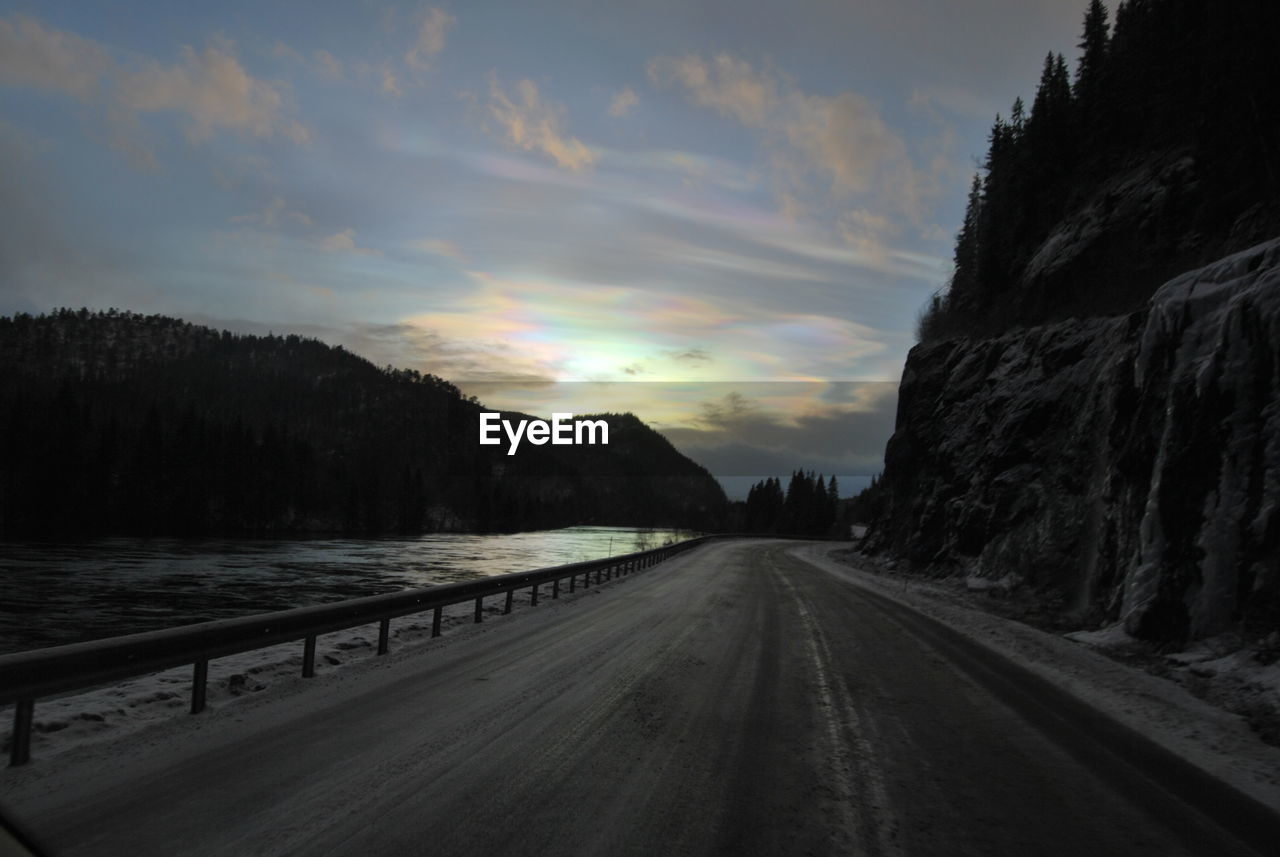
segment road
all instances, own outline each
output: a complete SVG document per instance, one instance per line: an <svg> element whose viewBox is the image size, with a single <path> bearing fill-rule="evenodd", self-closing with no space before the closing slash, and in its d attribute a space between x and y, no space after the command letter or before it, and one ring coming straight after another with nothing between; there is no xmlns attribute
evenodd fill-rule
<svg viewBox="0 0 1280 857"><path fill-rule="evenodd" d="M1092 742L1092 731L1022 699L1001 665L984 663L923 620L800 558L808 548L783 541L715 543L596 591L445 637L424 651L390 656L312 680L303 692L247 710L181 718L169 736L110 759L38 775L6 808L55 855L407 855L468 853L502 855L1108 855L1257 854L1163 786L1161 772L1143 773Z"/></svg>

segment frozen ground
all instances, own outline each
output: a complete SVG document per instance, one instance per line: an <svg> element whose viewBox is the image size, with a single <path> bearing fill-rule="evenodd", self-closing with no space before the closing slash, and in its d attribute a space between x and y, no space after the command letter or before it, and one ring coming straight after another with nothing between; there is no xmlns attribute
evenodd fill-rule
<svg viewBox="0 0 1280 857"><path fill-rule="evenodd" d="M974 587L962 579L922 580L896 571L892 564L848 550L833 551L825 560L806 547L806 558L826 565L851 580L935 618L1028 667L1096 707L1269 806L1280 807L1280 748L1264 743L1256 711L1271 712L1262 719L1271 724L1280 701L1280 663L1260 664L1254 650L1240 648L1240 640L1227 636L1204 641L1185 652L1167 656L1153 654L1118 626L1095 632L1055 633L1000 614L1009 610L1000 590L987 585Z"/></svg>
<svg viewBox="0 0 1280 857"><path fill-rule="evenodd" d="M43 759L119 739L164 721L189 715L192 667L186 666L128 680L90 691L37 700L31 748L33 759ZM213 660L209 665L207 704L210 709L238 710L251 698L284 696L302 689L308 680L301 678L302 640ZM432 612L392 620L391 652L418 650L445 644L445 635L454 636L474 625L473 601L443 608L442 638L430 638ZM376 656L377 624L319 636L317 640L316 665L317 675L355 668ZM12 730L13 706L0 706L0 726L4 753L8 753ZM486 598L484 624L503 620L503 596ZM513 611L530 608L530 591L518 591L513 600ZM590 595L595 585L569 595L565 581L560 597L566 601ZM540 605L551 600L550 586L540 588Z"/></svg>

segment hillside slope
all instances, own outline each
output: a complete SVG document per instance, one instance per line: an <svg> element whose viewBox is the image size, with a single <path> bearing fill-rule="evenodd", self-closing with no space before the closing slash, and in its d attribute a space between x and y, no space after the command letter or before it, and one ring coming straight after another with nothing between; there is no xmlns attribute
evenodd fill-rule
<svg viewBox="0 0 1280 857"><path fill-rule="evenodd" d="M610 446L598 447L521 445L516 455L477 442L481 405L441 379L413 371L378 368L341 348L294 336L239 336L160 316L63 310L49 316L0 318L0 450L0 536L333 532L364 533L530 529L583 524L714 526L727 502L716 480L632 415L604 415L611 425Z"/></svg>

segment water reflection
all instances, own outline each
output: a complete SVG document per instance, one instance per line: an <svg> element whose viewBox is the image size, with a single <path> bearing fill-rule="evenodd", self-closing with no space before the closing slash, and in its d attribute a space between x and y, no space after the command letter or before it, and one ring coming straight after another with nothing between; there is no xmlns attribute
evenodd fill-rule
<svg viewBox="0 0 1280 857"><path fill-rule="evenodd" d="M420 587L633 552L695 535L684 531L602 527L576 527L557 530L498 535L432 534L409 539L183 540L173 539L107 539L75 543L0 543L0 652L9 652Z"/></svg>

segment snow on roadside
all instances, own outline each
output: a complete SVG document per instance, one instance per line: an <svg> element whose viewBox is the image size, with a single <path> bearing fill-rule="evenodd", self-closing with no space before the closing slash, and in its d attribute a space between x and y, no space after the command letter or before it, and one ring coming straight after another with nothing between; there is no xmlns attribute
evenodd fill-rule
<svg viewBox="0 0 1280 857"><path fill-rule="evenodd" d="M187 714L191 703L192 665L187 665L114 683L94 690L38 699L35 704L31 750L32 760L45 759L130 734ZM300 689L307 680L301 677L303 641L299 640L209 661L207 708L229 709L262 696L281 696ZM318 676L375 658L378 630L376 623L318 636L315 663ZM431 638L432 611L391 620L390 648L392 652L407 648L421 648L447 639L451 632L474 625L474 601L443 608L441 638ZM3 751L7 757L12 737L13 705L0 706L0 723ZM504 596L486 597L484 623L503 618ZM512 612L532 606L529 589L515 592ZM568 600L598 590L595 584L570 596L563 581L559 600ZM540 605L551 601L550 585L540 587Z"/></svg>
<svg viewBox="0 0 1280 857"><path fill-rule="evenodd" d="M1109 658L1094 647L1119 642L1114 630L1062 636L967 605L963 595L933 581L920 581L897 575L890 577L870 570L877 561L858 556L836 558L830 545L807 545L794 548L791 553L833 574L940 621L978 643L1027 668L1229 784L1269 806L1280 807L1280 747L1266 745L1242 718L1195 696L1188 688ZM1236 653L1201 661L1196 665L1207 670L1241 670L1246 683L1275 682L1269 686L1280 689L1280 663L1259 669L1257 664L1248 664L1245 653Z"/></svg>

